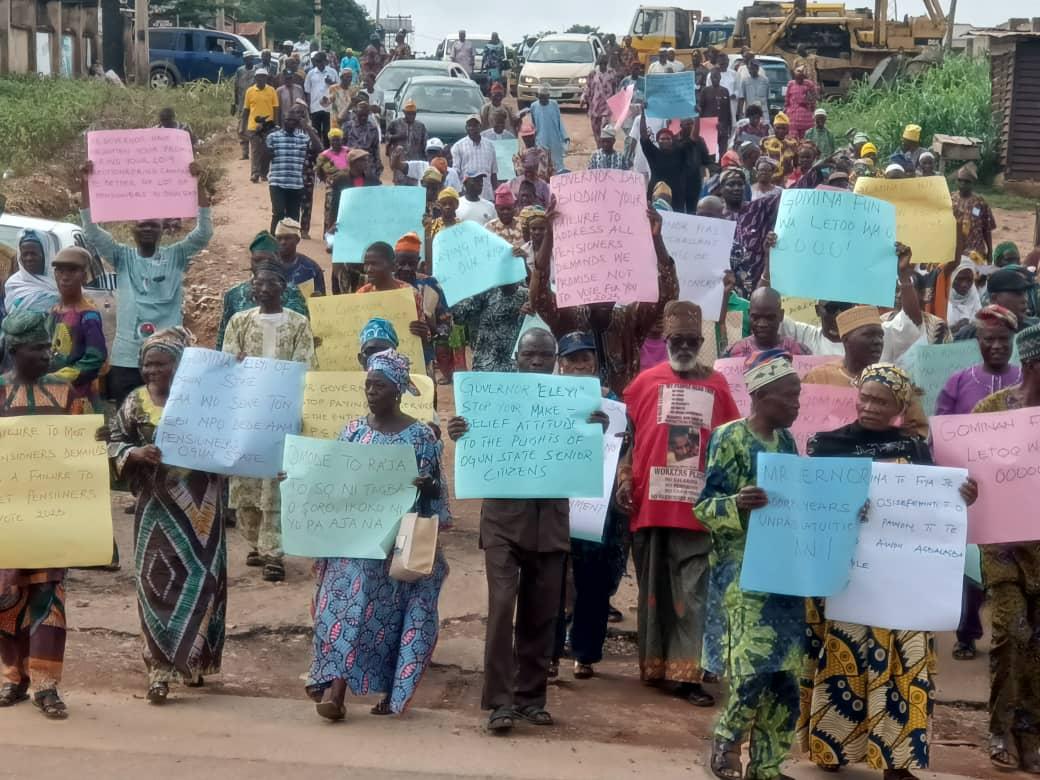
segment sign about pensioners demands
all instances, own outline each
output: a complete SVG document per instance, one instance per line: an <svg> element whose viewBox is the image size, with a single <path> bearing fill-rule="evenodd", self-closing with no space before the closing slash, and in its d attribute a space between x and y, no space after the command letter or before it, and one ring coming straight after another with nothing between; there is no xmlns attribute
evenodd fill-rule
<svg viewBox="0 0 1040 780"><path fill-rule="evenodd" d="M646 206L646 186L644 177L638 173L614 170L587 170L553 177L549 184L556 201L557 217L553 224L554 251L553 256L557 303L561 308L603 302L633 303L657 301L659 296L657 264Z"/></svg>
<svg viewBox="0 0 1040 780"><path fill-rule="evenodd" d="M777 242L770 254L770 277L772 286L784 295L819 300L842 301L892 307L897 278L895 207L883 201L843 191L792 189L781 193L776 225Z"/></svg>
<svg viewBox="0 0 1040 780"><path fill-rule="evenodd" d="M188 170L194 157L189 134L185 130L158 128L93 131L87 133L87 159L93 163L93 170L88 181L91 217L96 222L129 221L170 218L194 218L198 212L198 183Z"/></svg>
<svg viewBox="0 0 1040 780"><path fill-rule="evenodd" d="M300 431L306 364L298 362L250 357L239 362L234 355L201 348L187 348L181 360L156 435L155 444L161 450L163 464L233 476L272 479L280 472L285 435Z"/></svg>
<svg viewBox="0 0 1040 780"><path fill-rule="evenodd" d="M467 421L470 430L456 442L454 461L455 494L457 498L576 498L603 495L603 430L601 425L587 423L588 416L600 408L602 397L598 379L591 377L567 377L529 373L461 372L453 375L457 413Z"/></svg>
<svg viewBox="0 0 1040 780"><path fill-rule="evenodd" d="M316 439L290 435L285 440L284 467L287 477L280 485L283 546L286 554L317 558L334 557L385 559L394 543L402 516L413 508L417 494L414 482L418 475L414 448L407 444L367 444Z"/></svg>
<svg viewBox="0 0 1040 780"><path fill-rule="evenodd" d="M939 465L965 468L979 484L979 499L969 508L967 541L976 544L993 544L1040 540L1040 524L1037 519L1036 503L1040 490L1040 412L1035 407L1016 410L981 414L934 416L929 419L934 459Z"/></svg>
<svg viewBox="0 0 1040 780"><path fill-rule="evenodd" d="M769 496L768 506L750 512L740 585L743 590L798 596L829 596L842 590L849 581L850 562L859 532L859 513L867 498L871 474L871 461L867 458L803 458L793 454L763 453L758 456L756 482Z"/></svg>
<svg viewBox="0 0 1040 780"><path fill-rule="evenodd" d="M104 565L110 562L112 553L112 519L109 490L109 468L105 443L96 441L95 432L105 423L102 415L29 415L0 418L0 568L25 569Z"/></svg>

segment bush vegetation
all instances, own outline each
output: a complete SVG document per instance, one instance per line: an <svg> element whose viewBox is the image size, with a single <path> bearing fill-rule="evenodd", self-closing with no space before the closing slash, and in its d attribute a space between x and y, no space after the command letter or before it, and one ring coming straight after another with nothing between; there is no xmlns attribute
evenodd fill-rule
<svg viewBox="0 0 1040 780"><path fill-rule="evenodd" d="M879 159L884 160L899 148L902 130L907 123L922 125L922 146L929 147L934 133L968 136L981 139L982 154L980 171L985 177L994 173L996 132L991 111L991 87L988 59L971 59L958 55L947 56L941 65L931 68L919 76L872 88L864 81L856 83L843 98L827 104L829 128L839 137L850 131L866 132L879 149Z"/></svg>

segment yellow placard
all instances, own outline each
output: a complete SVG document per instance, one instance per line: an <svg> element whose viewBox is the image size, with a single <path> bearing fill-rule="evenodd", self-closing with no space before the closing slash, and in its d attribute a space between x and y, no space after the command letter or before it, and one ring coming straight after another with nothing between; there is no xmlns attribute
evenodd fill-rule
<svg viewBox="0 0 1040 780"><path fill-rule="evenodd" d="M307 373L304 394L302 435L311 437L329 439L337 438L348 421L368 414L368 406L364 391L366 373L361 371L316 371ZM416 396L406 393L402 393L401 408L403 412L425 422L433 421L434 411L434 384L432 379L424 374L411 373L411 379L421 394Z"/></svg>
<svg viewBox="0 0 1040 780"><path fill-rule="evenodd" d="M318 297L308 300L311 327L315 337L321 340L317 349L318 363L322 370L337 371L359 371L357 356L360 350L359 337L362 327L373 317L383 317L394 325L400 344L398 350L410 359L412 373L422 373L425 365L421 340L409 332L409 325L417 319L417 313L414 293L410 288L391 291Z"/></svg>
<svg viewBox="0 0 1040 780"><path fill-rule="evenodd" d="M301 294L305 299L309 299L313 296L315 288L314 279L309 279L297 285L297 287Z"/></svg>
<svg viewBox="0 0 1040 780"><path fill-rule="evenodd" d="M109 488L109 470L105 443L95 441L95 432L105 423L102 415L66 416L41 416L0 417L0 568L57 568L104 565L111 561L113 532Z"/></svg>
<svg viewBox="0 0 1040 780"><path fill-rule="evenodd" d="M795 321L816 326L820 325L820 319L816 311L816 301L802 298L794 297L782 296L782 306L785 318L789 318Z"/></svg>
<svg viewBox="0 0 1040 780"><path fill-rule="evenodd" d="M860 177L856 180L855 193L875 197L893 204L896 209L896 228L897 240L911 248L913 263L946 263L955 259L956 245L956 223L953 215L951 197L944 176L926 176L903 179L888 179Z"/></svg>

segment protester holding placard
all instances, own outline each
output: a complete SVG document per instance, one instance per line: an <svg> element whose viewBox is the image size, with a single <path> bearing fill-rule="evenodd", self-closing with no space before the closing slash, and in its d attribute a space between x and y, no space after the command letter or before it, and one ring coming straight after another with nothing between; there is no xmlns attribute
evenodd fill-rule
<svg viewBox="0 0 1040 780"><path fill-rule="evenodd" d="M603 303L560 308L549 280L554 244L553 229L547 230L535 253L531 276L530 304L536 314L543 319L554 333L563 334L577 330L591 332L596 342L597 361L605 384L615 393L621 394L640 371L640 351L646 339L658 324L667 303L678 298L679 288L675 264L669 255L661 236L662 220L656 211L648 208L647 212L657 263L659 297L656 302L631 304L623 306L612 303ZM546 216L550 223L557 217L553 209Z"/></svg>
<svg viewBox="0 0 1040 780"><path fill-rule="evenodd" d="M155 445L155 437L181 356L195 338L183 328L171 328L150 336L141 349L141 370L146 384L130 394L110 424L108 451L117 476L128 481L135 498L135 576L148 679L147 700L160 706L168 699L170 683L178 681L193 687L202 685L203 677L221 673L227 603L227 558L224 525L223 477L206 472L163 465L161 452ZM156 571L167 572L171 566L184 573L173 581L152 581ZM187 631L174 625L194 627Z"/></svg>
<svg viewBox="0 0 1040 780"><path fill-rule="evenodd" d="M304 316L283 308L282 299L287 282L284 265L262 261L255 265L253 275L253 294L259 305L255 308L235 314L229 322L222 349L226 353L237 355L240 360L248 356L271 358L306 363L311 370L317 367L313 336L308 319ZM238 523L251 549L246 558L247 566L263 567L263 580L270 582L281 582L285 577L280 526L280 496L276 481L233 476L230 485L230 507L235 509Z"/></svg>
<svg viewBox="0 0 1040 780"><path fill-rule="evenodd" d="M720 426L711 434L704 487L694 511L710 532L712 541L703 657L705 670L725 678L730 688L726 706L715 727L710 766L717 778L777 778L794 738L799 706L799 674L804 666L805 603L803 598L742 590L739 583L746 544L749 512L769 505L767 493L755 485L758 455L766 452L797 454L796 442L788 429L799 413L800 383L789 353L776 348L747 357L744 377L752 402L750 416ZM750 761L743 776L740 763L741 742L750 740Z"/></svg>
<svg viewBox="0 0 1040 780"><path fill-rule="evenodd" d="M90 210L89 180L94 166L89 160L82 168L81 199L82 207L80 215L86 240L116 270L118 287L116 336L111 348L107 385L109 397L119 406L131 391L143 383L138 364L140 349L146 338L160 330L181 325L185 274L192 258L207 246L213 234L209 197L198 163L191 162L190 171L198 180L198 217L196 228L182 240L166 246L161 245L162 225L159 219L138 221L133 228L134 246L117 243L113 236L92 221Z"/></svg>
<svg viewBox="0 0 1040 780"><path fill-rule="evenodd" d="M692 509L702 489L708 437L715 428L740 417L724 377L698 361L703 342L701 310L693 303L673 300L664 306L664 332L668 360L639 374L624 392L634 438L633 448L619 470L617 501L630 514L638 587L639 657L641 678L645 681L674 681L680 688L694 706L711 706L715 699L701 688L701 650L711 539Z"/></svg>
<svg viewBox="0 0 1040 780"><path fill-rule="evenodd" d="M545 709L549 659L564 580L566 556L569 549L569 506L566 499L520 499L486 498L481 506L480 545L484 549L489 601L485 648L485 673L481 707L491 711L487 727L494 734L511 730L517 717L540 726L553 725L553 718ZM551 374L556 366L557 342L550 332L535 327L519 339L516 366L519 373ZM465 417L457 416L448 421L447 432L456 443L471 429ZM605 425L610 421L602 411L593 412L587 422Z"/></svg>
<svg viewBox="0 0 1040 780"><path fill-rule="evenodd" d="M524 309L528 302L528 288L519 282L494 288L458 302L451 309L455 324L465 326L472 339L473 355L473 371L513 371L513 349L518 335Z"/></svg>
<svg viewBox="0 0 1040 780"><path fill-rule="evenodd" d="M915 768L927 768L929 760L928 726L934 701L933 673L935 657L932 633L922 631L892 630L827 620L822 607L810 600L809 619L811 630L810 660L815 661L815 673L802 698L810 705L801 712L802 745L816 765L833 771L847 764L867 761L872 768L884 770L884 780L905 780ZM933 461L927 442L922 436L907 432L908 426L895 425L899 417L907 418L917 392L905 371L889 363L876 363L863 369L859 379L858 421L841 428L811 437L806 450L810 457L869 457L877 461L931 465ZM961 498L969 505L977 498L977 485L969 478L960 489Z"/></svg>
<svg viewBox="0 0 1040 780"><path fill-rule="evenodd" d="M759 287L750 296L749 318L752 334L730 346L723 357L746 357L766 350L781 349L792 355L807 355L811 354L808 348L792 338L780 335L780 328L785 318L780 294L768 287Z"/></svg>
<svg viewBox="0 0 1040 780"><path fill-rule="evenodd" d="M725 167L719 175L718 184L710 193L721 197L725 205L721 217L737 222L731 256L731 266L736 278L736 290L741 297L748 298L767 268L767 237L776 220L779 198L770 197L749 201L748 175L741 167Z"/></svg>
<svg viewBox="0 0 1040 780"><path fill-rule="evenodd" d="M993 393L1019 384L1022 380L1022 372L1019 366L1011 363L1013 337L1018 328L1018 318L1014 313L1000 305L992 304L980 310L975 316L976 336L982 362L952 374L945 383L936 401L935 415L966 414L972 412L978 403Z"/></svg>
<svg viewBox="0 0 1040 780"><path fill-rule="evenodd" d="M658 131L654 140L651 139L646 117L645 104L641 115L640 138L641 147L650 167L650 189L661 183L667 184L672 192L672 210L685 213L693 213L699 189L701 168L707 163L709 156L702 140L698 138L696 143L679 145L672 130L666 127Z"/></svg>
<svg viewBox="0 0 1040 780"><path fill-rule="evenodd" d="M49 719L67 718L67 708L57 691L62 675L66 638L65 569L0 569L0 708L11 706L27 699L31 688L34 705ZM62 415L72 412L73 397L69 383L48 373L51 355L51 340L46 327L46 316L40 312L20 311L7 316L0 327L4 344L12 359L12 370L0 376L0 417L35 415Z"/></svg>
<svg viewBox="0 0 1040 780"><path fill-rule="evenodd" d="M1040 692L1037 687L1036 643L1040 627L1040 542L1032 541L1012 544L990 544L981 546L984 583L992 621L992 642L990 652L990 758L996 768L1013 770L1020 768L1033 774L1040 773ZM1022 366L1021 384L998 391L976 405L974 413L987 413L1040 407L1040 325L1034 325L1019 333L1016 342ZM1035 508L1023 506L1017 510L1035 516Z"/></svg>
<svg viewBox="0 0 1040 780"><path fill-rule="evenodd" d="M351 558L319 558L314 569L317 581L314 616L313 659L307 679L307 694L317 701L317 714L331 720L341 720L347 712L344 703L347 687L356 695L385 694L370 712L375 715L399 714L406 709L431 659L439 631L438 604L440 590L449 570L442 551L438 546L431 574L409 583L390 579L390 560ZM401 412L402 393L417 394L410 380L408 360L391 348L372 355L367 362L366 395L370 414L347 423L338 440L374 446L405 444L413 446L419 475L415 482L418 494L413 511L424 517L437 516L441 529L450 525L446 490L441 478L440 448L431 427Z"/></svg>
<svg viewBox="0 0 1040 780"><path fill-rule="evenodd" d="M253 308L257 305L253 295L253 284L251 278L227 290L223 297L222 313L216 336L216 349L221 351L227 327L233 315L245 310ZM250 274L254 271L257 263L265 261L270 262L278 262L278 242L268 231L260 231L249 245L250 255ZM283 307L309 317L307 301L296 285L288 283L282 298Z"/></svg>

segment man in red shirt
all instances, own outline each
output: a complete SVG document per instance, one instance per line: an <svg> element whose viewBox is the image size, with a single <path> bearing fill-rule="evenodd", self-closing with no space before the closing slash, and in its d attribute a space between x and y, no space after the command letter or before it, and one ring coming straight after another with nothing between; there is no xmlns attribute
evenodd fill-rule
<svg viewBox="0 0 1040 780"><path fill-rule="evenodd" d="M696 360L703 341L700 307L687 301L669 301L664 310L664 334L669 360L640 373L623 393L634 434L634 445L619 473L618 504L629 511L639 592L638 618L641 679L650 683L669 681L679 684L677 690L696 706L711 706L715 699L702 689L701 650L709 568L710 536L692 512L704 484L704 466L708 441L714 428L740 417L724 377Z"/></svg>

